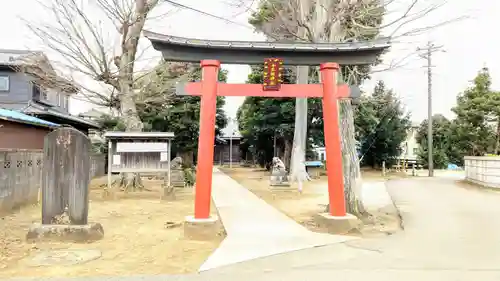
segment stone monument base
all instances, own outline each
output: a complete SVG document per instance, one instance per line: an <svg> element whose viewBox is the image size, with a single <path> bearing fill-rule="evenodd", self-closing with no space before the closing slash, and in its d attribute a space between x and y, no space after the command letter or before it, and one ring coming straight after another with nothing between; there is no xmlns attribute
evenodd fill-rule
<svg viewBox="0 0 500 281"><path fill-rule="evenodd" d="M344 216L332 216L328 213L320 213L315 216L315 220L319 227L325 229L332 234L345 234L360 227L362 222L355 216L351 214L347 214Z"/></svg>
<svg viewBox="0 0 500 281"><path fill-rule="evenodd" d="M288 180L288 176L287 178L286 174L282 175L281 174L279 175L271 175L270 180L270 186L274 189L281 187L290 187L291 185L289 181Z"/></svg>
<svg viewBox="0 0 500 281"><path fill-rule="evenodd" d="M207 219L197 219L192 216L187 216L184 223L184 237L188 239L195 240L203 241L212 240L216 238L218 234L219 230L219 222L217 216L212 216Z"/></svg>
<svg viewBox="0 0 500 281"><path fill-rule="evenodd" d="M33 225L29 230L26 236L26 240L29 242L54 241L81 242L91 242L96 241L102 239L104 235L104 231L102 225L98 223L91 223L93 224L81 225L57 225L53 224L49 225L37 224Z"/></svg>

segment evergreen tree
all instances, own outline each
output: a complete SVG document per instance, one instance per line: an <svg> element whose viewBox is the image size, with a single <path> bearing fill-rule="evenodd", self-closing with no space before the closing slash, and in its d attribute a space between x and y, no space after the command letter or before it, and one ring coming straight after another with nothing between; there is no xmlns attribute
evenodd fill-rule
<svg viewBox="0 0 500 281"><path fill-rule="evenodd" d="M460 164L460 157L454 147L451 143L451 123L447 118L440 114L437 114L432 117L433 135L433 162L434 168L439 169L446 168L449 163ZM428 167L428 143L427 139L428 125L428 120L424 120L417 131L416 140L419 145L419 150L417 154L419 160L423 165L424 167Z"/></svg>
<svg viewBox="0 0 500 281"><path fill-rule="evenodd" d="M452 132L450 136L450 142L462 152L462 155L471 155L478 156L494 150L495 142L498 137L493 128L498 125L498 99L498 93L491 91L491 78L487 68L483 68L478 74L473 81L473 85L457 96L457 104L452 110L457 116L451 127ZM496 135L497 137L491 137Z"/></svg>
<svg viewBox="0 0 500 281"><path fill-rule="evenodd" d="M371 96L363 96L357 111L355 121L357 138L361 144L362 164L378 168L384 160L388 166L392 165L401 153L402 149L402 143L406 140L411 123L409 114L405 113L401 102L392 90L387 89L383 81L378 81Z"/></svg>

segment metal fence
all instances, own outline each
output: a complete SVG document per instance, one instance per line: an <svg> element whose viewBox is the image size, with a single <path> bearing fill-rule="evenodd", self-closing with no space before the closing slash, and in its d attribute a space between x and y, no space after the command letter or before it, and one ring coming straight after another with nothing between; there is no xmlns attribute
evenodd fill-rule
<svg viewBox="0 0 500 281"><path fill-rule="evenodd" d="M39 191L41 185L43 150L0 149L0 212L5 212L22 205L37 203ZM91 178L105 175L105 156L101 154L93 154L90 156L91 164L90 174Z"/></svg>

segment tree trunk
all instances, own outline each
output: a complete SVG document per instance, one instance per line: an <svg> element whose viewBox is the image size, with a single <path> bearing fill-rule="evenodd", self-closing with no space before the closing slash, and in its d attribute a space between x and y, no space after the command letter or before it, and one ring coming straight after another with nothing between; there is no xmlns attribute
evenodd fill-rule
<svg viewBox="0 0 500 281"><path fill-rule="evenodd" d="M339 100L340 110L340 124L342 149L343 161L342 160L344 183L344 190L346 205L346 211L361 218L366 213L361 196L362 183L360 167L358 155L356 148L354 117L352 105L350 100Z"/></svg>
<svg viewBox="0 0 500 281"><path fill-rule="evenodd" d="M120 100L121 114L126 127L126 132L133 132L142 131L143 127L143 124L139 117L137 110L136 105L134 98L134 94L133 90L131 86L132 82L126 81L129 79L121 79L120 82L121 93L120 94ZM141 179L140 174L136 173L122 173L120 177L119 186L122 190L126 191L135 190L143 190L144 186ZM125 59L125 55L122 55L122 64ZM127 73L127 70L123 70L123 72Z"/></svg>
<svg viewBox="0 0 500 281"><path fill-rule="evenodd" d="M121 173L118 185L121 190L124 191L128 192L129 191L144 190L145 188L143 184L139 173Z"/></svg>
<svg viewBox="0 0 500 281"><path fill-rule="evenodd" d="M289 168L290 172L290 177L293 181L295 179L300 182L304 175L301 175L304 171L302 167L305 161L305 155L307 139L308 123L308 104L307 98L296 98L295 109L294 137L293 140L292 154ZM297 84L308 84L309 66L297 66Z"/></svg>
<svg viewBox="0 0 500 281"><path fill-rule="evenodd" d="M499 120L497 122L496 139L496 143L494 153L495 155L499 155L500 145L500 117Z"/></svg>
<svg viewBox="0 0 500 281"><path fill-rule="evenodd" d="M134 14L132 23L125 22L122 27L121 34L121 55L115 58L115 64L118 68L118 87L114 87L119 91L119 102L121 114L126 128L126 132L143 131L143 124L139 117L136 104L136 94L133 89L134 81L134 69L136 58L139 40L148 14L151 10L158 2L158 0L153 0L149 2L142 0L136 0L133 10ZM139 173L126 174L126 173L121 176L120 186L127 190L131 187L135 188L144 189Z"/></svg>
<svg viewBox="0 0 500 281"><path fill-rule="evenodd" d="M285 139L284 142L285 144L283 161L287 170L290 171L290 167L292 152L292 141L288 139Z"/></svg>

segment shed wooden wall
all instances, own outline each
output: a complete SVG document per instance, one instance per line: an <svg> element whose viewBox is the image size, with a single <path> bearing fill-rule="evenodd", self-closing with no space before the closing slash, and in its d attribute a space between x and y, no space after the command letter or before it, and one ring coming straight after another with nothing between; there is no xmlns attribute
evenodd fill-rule
<svg viewBox="0 0 500 281"><path fill-rule="evenodd" d="M43 149L45 135L52 131L51 129L13 122L5 120L0 120L0 149Z"/></svg>

